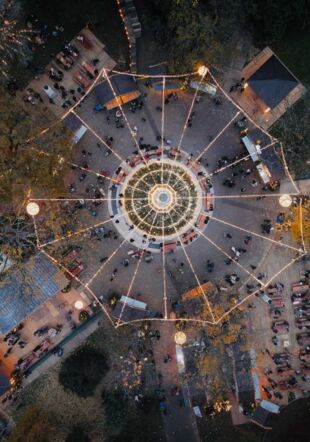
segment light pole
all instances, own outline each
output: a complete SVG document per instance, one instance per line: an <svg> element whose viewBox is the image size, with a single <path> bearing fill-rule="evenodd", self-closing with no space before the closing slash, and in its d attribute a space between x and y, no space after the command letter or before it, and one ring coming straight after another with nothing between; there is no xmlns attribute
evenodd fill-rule
<svg viewBox="0 0 310 442"><path fill-rule="evenodd" d="M39 214L40 210L40 206L35 202L29 202L26 207L26 211L28 215L33 216L35 216Z"/></svg>
<svg viewBox="0 0 310 442"><path fill-rule="evenodd" d="M201 77L205 77L206 73L207 75L208 69L206 66L203 65L198 68L198 73Z"/></svg>

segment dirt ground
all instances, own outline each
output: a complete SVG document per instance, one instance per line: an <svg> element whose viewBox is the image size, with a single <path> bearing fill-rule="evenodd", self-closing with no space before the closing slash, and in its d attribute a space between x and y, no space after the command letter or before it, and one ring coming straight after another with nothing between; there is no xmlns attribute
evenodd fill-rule
<svg viewBox="0 0 310 442"><path fill-rule="evenodd" d="M56 429L52 442L63 442L70 431L78 422L86 430L92 441L97 442L111 441L112 439L107 434L104 408L101 395L103 391L123 390L128 400L129 407L126 413L127 419L123 427L130 427L131 419L136 419L140 412L135 405L134 395L138 393L145 395L152 396L156 387L156 377L151 356L146 353L150 346L148 338L139 338L137 334L138 328L123 328L116 332L109 327L100 327L84 344L89 345L108 356L110 370L97 387L94 394L87 398L82 398L69 391L65 391L58 381L58 375L62 361L38 379L22 390L17 400L10 410L16 420L28 404L35 404L50 414ZM151 419L148 423L148 438L151 434L156 439L142 439L146 440L164 440L162 435L161 418L159 407L154 406L150 414ZM138 359L142 362L137 364ZM125 436L121 436L124 441Z"/></svg>

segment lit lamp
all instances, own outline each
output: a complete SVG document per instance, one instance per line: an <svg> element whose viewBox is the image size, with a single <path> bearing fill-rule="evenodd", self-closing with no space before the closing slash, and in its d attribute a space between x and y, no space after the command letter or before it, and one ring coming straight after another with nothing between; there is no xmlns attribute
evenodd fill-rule
<svg viewBox="0 0 310 442"><path fill-rule="evenodd" d="M208 70L209 69L205 66L200 66L198 69L198 74L203 77L207 74Z"/></svg>
<svg viewBox="0 0 310 442"><path fill-rule="evenodd" d="M26 207L26 212L31 216L35 216L39 214L40 209L39 205L35 202L29 202Z"/></svg>
<svg viewBox="0 0 310 442"><path fill-rule="evenodd" d="M290 207L292 203L292 199L289 195L285 194L283 196L282 194L280 198L279 199L279 203L282 207L286 208Z"/></svg>
<svg viewBox="0 0 310 442"><path fill-rule="evenodd" d="M180 345L184 345L186 341L187 340L186 335L184 332L180 331L176 333L175 334L174 339L176 344Z"/></svg>
<svg viewBox="0 0 310 442"><path fill-rule="evenodd" d="M81 300L77 300L74 305L74 307L78 310L82 310L84 306L83 302Z"/></svg>

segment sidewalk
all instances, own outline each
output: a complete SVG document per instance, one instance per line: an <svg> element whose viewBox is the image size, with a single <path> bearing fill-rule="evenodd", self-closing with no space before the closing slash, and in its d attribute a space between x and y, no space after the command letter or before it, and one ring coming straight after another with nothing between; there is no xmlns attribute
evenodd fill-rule
<svg viewBox="0 0 310 442"><path fill-rule="evenodd" d="M98 323L102 318L102 312L97 312L91 319L80 326L77 330L66 337L57 346L63 348L65 357L76 348L80 345L85 342L86 338L94 332L98 327ZM33 366L31 374L23 381L23 385L25 386L29 384L39 377L39 376L59 362L59 357L54 355L50 352L49 352Z"/></svg>
<svg viewBox="0 0 310 442"><path fill-rule="evenodd" d="M165 391L167 410L167 414L163 416L164 426L167 438L167 442L200 442L195 416L192 409L189 395L187 393L186 385L180 385L176 360L176 352L174 340L175 327L173 323L167 323L161 323L158 328L160 332L161 336L159 341L154 342L153 347L157 373L162 374L162 387ZM170 393L171 388L177 385L180 386L180 394L177 396L172 396ZM168 354L172 357L172 361L165 363L164 359Z"/></svg>

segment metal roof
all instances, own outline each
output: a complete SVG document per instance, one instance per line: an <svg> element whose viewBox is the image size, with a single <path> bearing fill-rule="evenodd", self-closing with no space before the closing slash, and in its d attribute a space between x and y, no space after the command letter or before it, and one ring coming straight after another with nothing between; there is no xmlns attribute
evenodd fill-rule
<svg viewBox="0 0 310 442"><path fill-rule="evenodd" d="M247 81L247 82L252 89L271 109L275 107L298 85L298 81L279 59L273 54Z"/></svg>
<svg viewBox="0 0 310 442"><path fill-rule="evenodd" d="M5 334L21 322L24 318L28 316L42 304L54 296L65 286L67 281L62 273L43 253L39 253L32 258L23 268L23 269L9 275L0 287L0 333Z"/></svg>
<svg viewBox="0 0 310 442"><path fill-rule="evenodd" d="M74 115L75 114L69 113L65 118L63 122L64 126L74 131L78 130L81 126L82 125L81 121Z"/></svg>

